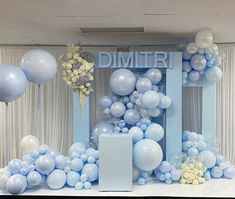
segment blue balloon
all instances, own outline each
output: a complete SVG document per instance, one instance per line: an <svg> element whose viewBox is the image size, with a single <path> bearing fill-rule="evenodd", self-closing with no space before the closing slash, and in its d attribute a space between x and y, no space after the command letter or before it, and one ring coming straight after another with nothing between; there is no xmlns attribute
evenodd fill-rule
<svg viewBox="0 0 235 199"><path fill-rule="evenodd" d="M159 105L160 101L160 97L159 93L151 90L146 92L142 95L142 99L143 105L147 108L155 108Z"/></svg>
<svg viewBox="0 0 235 199"><path fill-rule="evenodd" d="M134 143L135 143L144 138L144 134L142 130L138 127L134 126L135 127L130 128L129 133L132 137L133 144Z"/></svg>
<svg viewBox="0 0 235 199"><path fill-rule="evenodd" d="M8 163L7 170L12 174L16 174L20 172L21 166L22 161L18 159L14 159L12 160Z"/></svg>
<svg viewBox="0 0 235 199"><path fill-rule="evenodd" d="M162 77L162 74L160 70L156 68L151 68L153 69L150 69L147 71L145 75L147 79L148 78L152 83L153 84L157 84L161 81ZM148 88L150 88L150 84L148 82Z"/></svg>
<svg viewBox="0 0 235 199"><path fill-rule="evenodd" d="M222 78L222 72L220 68L216 66L214 67L213 67L206 69L205 75L208 82L212 83L216 83L217 82Z"/></svg>
<svg viewBox="0 0 235 199"><path fill-rule="evenodd" d="M223 170L221 169L217 166L216 166L212 168L211 171L211 175L212 177L217 179L222 177L223 173Z"/></svg>
<svg viewBox="0 0 235 199"><path fill-rule="evenodd" d="M28 185L32 186L36 186L40 184L42 179L41 174L36 171L32 171L28 173L27 178Z"/></svg>
<svg viewBox="0 0 235 199"><path fill-rule="evenodd" d="M159 105L157 106L162 109L166 109L170 107L172 102L171 103L171 98L167 96L163 95L165 96L161 96Z"/></svg>
<svg viewBox="0 0 235 199"><path fill-rule="evenodd" d="M197 144L197 148L200 152L203 151L207 150L207 145L205 141L199 140Z"/></svg>
<svg viewBox="0 0 235 199"><path fill-rule="evenodd" d="M39 157L35 162L35 166L37 171L42 174L49 174L55 167L55 161L53 157L49 155L43 155Z"/></svg>
<svg viewBox="0 0 235 199"><path fill-rule="evenodd" d="M216 155L216 165L218 166L222 163L224 162L224 157L221 155Z"/></svg>
<svg viewBox="0 0 235 199"><path fill-rule="evenodd" d="M211 179L211 175L210 171L207 170L204 174L204 177L206 181L210 180Z"/></svg>
<svg viewBox="0 0 235 199"><path fill-rule="evenodd" d="M57 155L55 158L55 167L58 169L64 169L66 165L69 158L65 156L61 155Z"/></svg>
<svg viewBox="0 0 235 199"><path fill-rule="evenodd" d="M183 130L182 141L187 141L188 140L188 136L191 132L187 130L185 130L184 132Z"/></svg>
<svg viewBox="0 0 235 199"><path fill-rule="evenodd" d="M183 60L190 60L192 56L192 54L190 54L185 51L182 53Z"/></svg>
<svg viewBox="0 0 235 199"><path fill-rule="evenodd" d="M206 64L207 62L204 56L202 55L196 54L194 55L193 55L190 62L193 69L198 71L203 70L206 68Z"/></svg>
<svg viewBox="0 0 235 199"><path fill-rule="evenodd" d="M198 71L192 70L189 74L189 79L192 81L198 81L200 78L200 73Z"/></svg>
<svg viewBox="0 0 235 199"><path fill-rule="evenodd" d="M6 186L7 193L8 192L11 194L20 194L24 192L27 186L27 184L26 177L22 175L18 174L16 174L12 175L7 181Z"/></svg>
<svg viewBox="0 0 235 199"><path fill-rule="evenodd" d="M97 165L95 164L89 164L89 163L85 165L82 170L82 174L86 174L87 176L87 181L89 182L93 182L97 180L98 179L99 169Z"/></svg>
<svg viewBox="0 0 235 199"><path fill-rule="evenodd" d="M40 49L32 49L27 52L23 57L21 61L21 67L25 73L27 80L40 85L41 84L45 84L55 76L57 71L57 64L55 59L48 51Z"/></svg>
<svg viewBox="0 0 235 199"><path fill-rule="evenodd" d="M189 73L192 69L192 68L189 62L188 61L184 61L182 65L182 68L184 72Z"/></svg>
<svg viewBox="0 0 235 199"><path fill-rule="evenodd" d="M193 142L198 140L198 134L194 132L191 132L188 136L188 140Z"/></svg>
<svg viewBox="0 0 235 199"><path fill-rule="evenodd" d="M169 162L165 161L163 161L160 165L158 169L162 172L160 173L164 173L164 174L171 171L171 164Z"/></svg>
<svg viewBox="0 0 235 199"><path fill-rule="evenodd" d="M77 152L79 155L83 155L81 154L85 153L86 147L85 148L84 144L78 142L73 144L72 144L69 149L69 154L70 156L73 152Z"/></svg>
<svg viewBox="0 0 235 199"><path fill-rule="evenodd" d="M110 87L113 93L117 94L118 95L123 96L128 95L134 91L136 83L136 78L135 76L130 70L126 69L118 69L113 72L110 78Z"/></svg>
<svg viewBox="0 0 235 199"><path fill-rule="evenodd" d="M194 155L194 157L198 155L199 152L198 152L197 148L194 147L190 147L187 152L187 155L193 157Z"/></svg>
<svg viewBox="0 0 235 199"><path fill-rule="evenodd" d="M146 184L146 182L145 178L141 177L138 179L138 185L142 185Z"/></svg>
<svg viewBox="0 0 235 199"><path fill-rule="evenodd" d="M102 134L112 134L114 129L114 126L112 124L104 122L99 122L101 123L96 124L92 132L92 138L94 143L98 146L99 144L99 136Z"/></svg>
<svg viewBox="0 0 235 199"><path fill-rule="evenodd" d="M181 175L180 171L176 169L172 169L170 173L171 173L171 179L174 181L178 181L180 179Z"/></svg>
<svg viewBox="0 0 235 199"><path fill-rule="evenodd" d="M47 184L49 188L54 189L59 189L63 187L65 185L66 181L66 175L64 171L59 169L56 169L50 173L47 178Z"/></svg>
<svg viewBox="0 0 235 199"><path fill-rule="evenodd" d="M215 154L210 151L204 151L200 152L198 156L199 160L201 160L203 164L204 167L207 168L211 168L215 166L216 162L216 158Z"/></svg>
<svg viewBox="0 0 235 199"><path fill-rule="evenodd" d="M138 111L134 109L129 109L125 112L124 117L124 119L126 123L130 125L134 125L140 120L140 116Z"/></svg>
<svg viewBox="0 0 235 199"><path fill-rule="evenodd" d="M223 173L223 177L226 178L230 179L234 178L235 174L235 168L233 167L228 167L224 169Z"/></svg>
<svg viewBox="0 0 235 199"><path fill-rule="evenodd" d="M143 93L147 91L152 89L152 85L151 81L147 78L141 78L137 80L136 84L136 88L138 92Z"/></svg>
<svg viewBox="0 0 235 199"><path fill-rule="evenodd" d="M81 171L83 167L83 162L80 158L76 158L72 160L71 161L70 165L72 170L77 171Z"/></svg>
<svg viewBox="0 0 235 199"><path fill-rule="evenodd" d="M101 99L101 103L100 101L102 108L106 109L104 108L110 108L110 107L112 104L112 99L111 98L107 96L103 96Z"/></svg>
<svg viewBox="0 0 235 199"><path fill-rule="evenodd" d="M76 190L80 190L83 189L83 182L80 181L75 184L75 188Z"/></svg>
<svg viewBox="0 0 235 199"><path fill-rule="evenodd" d="M126 108L124 104L120 102L115 102L111 105L110 109L110 113L115 117L119 117L123 116L126 110Z"/></svg>
<svg viewBox="0 0 235 199"><path fill-rule="evenodd" d="M0 64L0 100L1 102L5 102L7 103L15 100L24 94L27 84L27 80L25 75L21 68L13 65L6 65Z"/></svg>
<svg viewBox="0 0 235 199"><path fill-rule="evenodd" d="M79 173L74 171L70 171L67 175L67 184L72 187L75 187L76 183L80 180L80 174Z"/></svg>
<svg viewBox="0 0 235 199"><path fill-rule="evenodd" d="M148 126L146 131L145 132L145 138L150 139L151 139L157 142L161 140L163 138L164 134L164 130L162 126L156 123L153 123Z"/></svg>

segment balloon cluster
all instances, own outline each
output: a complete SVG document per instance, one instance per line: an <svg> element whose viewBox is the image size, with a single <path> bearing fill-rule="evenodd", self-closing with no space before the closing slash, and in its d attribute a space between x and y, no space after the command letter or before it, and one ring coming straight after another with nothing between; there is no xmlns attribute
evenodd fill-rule
<svg viewBox="0 0 235 199"><path fill-rule="evenodd" d="M46 183L49 188L54 189L60 189L67 185L70 187L74 187L78 190L85 189L91 189L92 183L98 180L99 155L98 151L92 148L86 148L83 144L79 143L74 143L69 149L69 155L67 156L60 155L57 151L50 149L47 145L43 145L39 146L37 150L31 153L24 155L22 159L15 159L11 160L5 168L0 169L0 189L9 193L14 194L18 194L23 193L26 189L30 189ZM24 145L26 137L21 140ZM29 147L28 143L28 149L33 149L33 146Z"/></svg>
<svg viewBox="0 0 235 199"><path fill-rule="evenodd" d="M221 154L216 154L212 147L210 143L205 140L203 136L194 132L186 131L184 131L183 134L182 150L188 157L189 158L193 159L198 162L201 162L203 166L204 178L208 181L211 177L216 178L220 178L222 177L232 179L235 175L235 169L229 162L225 162L224 158Z"/></svg>
<svg viewBox="0 0 235 199"><path fill-rule="evenodd" d="M175 182L179 181L179 180L181 176L181 170L175 168L175 166L174 166L167 161L163 161L158 168L154 170L154 171L156 178L162 182L165 182L167 184L172 184L170 183Z"/></svg>
<svg viewBox="0 0 235 199"><path fill-rule="evenodd" d="M219 53L218 50L218 46L214 43L213 42L213 37L212 33L208 30L205 29L196 34L195 41L195 42L188 43L184 50L183 55L183 67L182 65L183 72L182 76L183 80L183 84L186 84L192 82L198 82L203 80L203 76L209 83L214 83L220 80L222 76L222 72L220 68L218 67L220 66L222 61L222 57Z"/></svg>
<svg viewBox="0 0 235 199"><path fill-rule="evenodd" d="M47 83L50 80L56 75L57 69L57 64L55 59L48 51L40 49L32 49L27 52L21 59L20 68L14 65L8 64L0 64L0 102L4 102L6 103L11 102L23 95L26 89L27 84L27 80L31 82L35 83L39 85Z"/></svg>

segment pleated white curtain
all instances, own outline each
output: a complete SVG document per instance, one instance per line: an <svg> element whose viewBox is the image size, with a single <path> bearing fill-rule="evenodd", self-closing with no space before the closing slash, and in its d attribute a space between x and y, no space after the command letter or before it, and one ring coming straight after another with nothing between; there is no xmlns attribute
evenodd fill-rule
<svg viewBox="0 0 235 199"><path fill-rule="evenodd" d="M71 90L66 86L62 80L62 74L59 56L65 52L65 47L34 47L37 48L42 48L47 50L53 54L57 60L58 66L58 71L56 76L52 81L41 87L41 104L40 111L37 111L36 103L37 101L38 88L36 85L29 83L25 94L20 98L14 102L9 103L8 107L9 129L7 134L6 131L6 107L4 103L0 103L0 167L5 166L10 159L21 157L22 153L20 149L20 141L22 137L28 134L35 135L41 143L47 144L51 147L63 153L67 153L67 150L72 141L72 110ZM0 47L0 63L19 65L21 59L24 54L33 47Z"/></svg>

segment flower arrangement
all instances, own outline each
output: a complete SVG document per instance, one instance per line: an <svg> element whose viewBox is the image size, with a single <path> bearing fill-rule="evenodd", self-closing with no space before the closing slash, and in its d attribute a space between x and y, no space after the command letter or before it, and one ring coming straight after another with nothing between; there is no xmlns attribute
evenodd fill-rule
<svg viewBox="0 0 235 199"><path fill-rule="evenodd" d="M62 62L63 70L63 79L68 86L78 92L80 100L80 105L83 111L84 105L84 96L87 95L87 96L93 91L91 83L94 79L93 75L95 62L86 52L81 52L78 44L73 44L69 46L68 45L68 50L66 54L61 56L60 58Z"/></svg>

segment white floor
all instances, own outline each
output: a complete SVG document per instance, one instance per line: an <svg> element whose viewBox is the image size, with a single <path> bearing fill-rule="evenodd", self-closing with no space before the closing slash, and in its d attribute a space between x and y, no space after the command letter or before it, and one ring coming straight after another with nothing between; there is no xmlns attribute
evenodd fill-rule
<svg viewBox="0 0 235 199"><path fill-rule="evenodd" d="M235 197L235 179L231 180L225 179L219 179L217 180L213 179L201 185L183 185L178 183L169 185L164 184L160 183L148 184L141 186L134 185L132 192L98 192L98 186L93 186L91 190L86 190L78 191L73 188L64 188L60 190L51 190L46 188L42 188L33 190L26 191L23 195L39 195L43 196L47 195L74 196L172 196L195 197ZM0 195L6 194L0 192Z"/></svg>

